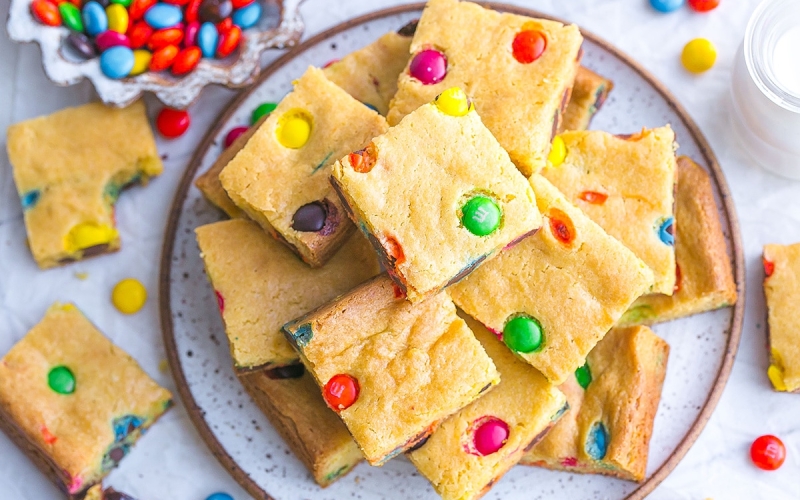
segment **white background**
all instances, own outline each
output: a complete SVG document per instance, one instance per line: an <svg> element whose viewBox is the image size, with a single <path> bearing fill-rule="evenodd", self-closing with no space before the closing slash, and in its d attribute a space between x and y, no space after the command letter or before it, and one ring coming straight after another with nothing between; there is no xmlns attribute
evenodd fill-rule
<svg viewBox="0 0 800 500"><path fill-rule="evenodd" d="M665 16L652 10L646 0L506 0L572 21L608 40L642 64L669 88L705 132L727 176L740 217L747 267L747 309L741 345L729 384L708 426L688 455L651 497L655 499L800 499L800 395L773 393L766 378L767 358L760 256L762 244L800 242L800 183L780 179L756 168L735 143L727 112L727 98L734 55L757 0L724 0L715 12L700 15L687 8ZM157 270L167 211L181 173L199 140L235 93L217 88L207 89L191 110L193 122L190 131L181 139L159 142L159 151L166 156L165 173L146 188L127 190L116 207L124 248L118 253L50 271L38 271L26 247L22 215L6 155L0 153L0 356L42 317L47 306L55 300L72 300L115 342L133 355L152 376L171 389L175 385L165 366L157 303ZM142 500L201 500L214 491L228 491L238 500L249 498L214 459L195 431L180 404L162 419L110 477L110 483ZM3 30L0 34L0 127L93 99L93 91L87 83L60 89L49 82L41 69L39 47L13 45ZM60 498L60 494L5 437L0 433L0 499L33 500ZM401 2L396 0L347 1L307 0L300 10L306 22L306 38L349 18ZM769 433L781 436L788 449L788 459L780 471L769 473L757 470L749 463L749 445L756 436ZM142 312L126 317L113 310L108 297L115 282L130 275L144 282L151 296ZM711 39L720 51L716 68L701 76L690 75L680 67L679 54L686 41L699 36ZM1 1L0 19L6 19L8 1ZM147 99L151 116L160 108L156 102ZM89 274L84 281L75 276L81 271ZM268 54L265 63L276 56Z"/></svg>

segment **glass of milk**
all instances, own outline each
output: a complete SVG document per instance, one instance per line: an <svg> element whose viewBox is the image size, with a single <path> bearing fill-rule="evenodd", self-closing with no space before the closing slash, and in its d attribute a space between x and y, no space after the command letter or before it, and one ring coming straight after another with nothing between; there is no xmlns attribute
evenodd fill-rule
<svg viewBox="0 0 800 500"><path fill-rule="evenodd" d="M759 165L779 175L800 180L800 0L763 0L750 19L743 42L736 56L731 91L732 101L733 125L742 145Z"/></svg>

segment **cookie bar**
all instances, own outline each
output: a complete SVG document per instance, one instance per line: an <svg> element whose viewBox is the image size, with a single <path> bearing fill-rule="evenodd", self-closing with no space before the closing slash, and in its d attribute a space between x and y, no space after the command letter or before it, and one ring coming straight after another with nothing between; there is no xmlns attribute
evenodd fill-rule
<svg viewBox="0 0 800 500"><path fill-rule="evenodd" d="M619 325L650 324L675 319L732 305L737 301L737 292L730 260L727 253L725 237L722 230L710 178L704 169L687 157L679 157L677 161L678 175L675 200L676 234L675 244L676 262L676 280L673 296L653 294L640 297L620 320Z"/></svg>
<svg viewBox="0 0 800 500"><path fill-rule="evenodd" d="M7 131L7 149L23 210L29 245L35 261L42 268L48 268L95 255L116 251L121 246L114 217L114 205L123 187L138 182L145 184L149 177L159 175L163 169L143 102L139 101L124 109L108 108L98 102L62 110L50 115L29 120L10 126Z"/></svg>
<svg viewBox="0 0 800 500"><path fill-rule="evenodd" d="M117 491L110 487L104 490L101 484L97 484L88 490L82 500L136 500L126 494Z"/></svg>
<svg viewBox="0 0 800 500"><path fill-rule="evenodd" d="M348 472L363 459L363 455L340 419L325 403L313 378L306 372L301 364L241 375L239 379L247 391L300 461L306 466L316 482L324 488Z"/></svg>
<svg viewBox="0 0 800 500"><path fill-rule="evenodd" d="M768 314L768 333L770 353L770 366L768 370L769 378L776 391L800 392L800 333L800 322L797 318L796 305L800 299L800 290L797 285L800 280L800 244L787 245L767 244L763 250L763 261L765 272L764 289Z"/></svg>
<svg viewBox="0 0 800 500"><path fill-rule="evenodd" d="M669 125L622 137L598 131L576 131L566 132L556 137L554 150L547 168L542 172L570 201L581 209L611 235L627 246L653 270L656 282L651 292L672 295L676 277L674 242L674 227L673 196L676 174L675 135Z"/></svg>
<svg viewBox="0 0 800 500"><path fill-rule="evenodd" d="M390 278L384 274L360 286L336 300L284 326L284 333L300 354L303 362L318 384L328 405L337 411L371 465L379 465L422 442L443 419L470 403L499 382L499 375L493 363L462 319L456 315L455 306L445 293L416 304L405 301Z"/></svg>
<svg viewBox="0 0 800 500"><path fill-rule="evenodd" d="M602 107L613 87L613 82L597 74L582 65L577 72L573 86L570 100L564 113L564 117L559 129L559 133L570 130L578 131L587 129L593 117Z"/></svg>
<svg viewBox="0 0 800 500"><path fill-rule="evenodd" d="M219 179L233 202L273 236L289 246L311 267L321 267L351 235L353 227L345 215L339 200L333 195L328 179L331 164L345 153L365 147L373 137L387 130L384 118L349 95L336 85L327 80L321 70L311 67L295 84L294 90L285 97L234 158L222 170Z"/></svg>
<svg viewBox="0 0 800 500"><path fill-rule="evenodd" d="M583 38L575 25L566 26L557 22L492 11L473 3L455 0L430 0L423 11L410 48L412 56L405 70L399 77L397 94L392 101L387 119L393 127L404 117L448 88L459 86L474 99L474 104L487 127L497 139L523 174L528 176L544 167L552 138L559 128L579 63Z"/></svg>
<svg viewBox="0 0 800 500"><path fill-rule="evenodd" d="M603 474L638 482L644 480L649 449L649 443L666 373L669 346L647 327L613 328L589 355L585 365L559 387L567 396L570 410L555 426L544 439L525 455L521 463L572 472Z"/></svg>
<svg viewBox="0 0 800 500"><path fill-rule="evenodd" d="M368 242L355 233L339 252L322 268L314 269L307 266L281 244L269 236L254 222L242 218L200 226L195 230L207 276L216 293L236 370L241 371L263 369L299 363L298 355L284 338L281 328L286 322L327 302L381 272L377 260Z"/></svg>
<svg viewBox="0 0 800 500"><path fill-rule="evenodd" d="M371 44L346 56L323 69L326 77L356 99L385 116L388 112L390 102L396 93L398 76L408 63L412 32L406 35L410 28L404 28L399 31L387 33Z"/></svg>
<svg viewBox="0 0 800 500"><path fill-rule="evenodd" d="M496 259L482 266L465 279L448 290L454 302L467 313L485 325L503 339L512 351L539 370L553 383L560 384L578 368L595 345L617 321L635 299L648 290L653 280L653 274L641 260L569 202L556 188L540 175L535 174L529 179L537 197L537 202L546 222L539 232L500 254Z"/></svg>
<svg viewBox="0 0 800 500"><path fill-rule="evenodd" d="M331 180L351 216L374 245L385 267L411 301L418 301L461 279L505 246L535 231L541 224L533 190L510 160L508 155L484 125L462 90L454 88L446 91L433 102L422 106L385 134L374 139L365 149L344 157L334 165Z"/></svg>
<svg viewBox="0 0 800 500"><path fill-rule="evenodd" d="M55 304L49 308L43 319L0 360L0 426L40 469L69 494L80 493L102 480L123 458L139 438L172 404L171 393L156 384L133 359L109 341L71 304Z"/></svg>
<svg viewBox="0 0 800 500"><path fill-rule="evenodd" d="M534 444L540 440L568 408L566 397L537 371L511 354L496 337L478 322L466 316L465 320L500 372L501 383L491 391L444 421L422 446L408 453L408 457L423 475L430 480L438 494L445 500L464 500L477 499L487 492Z"/></svg>

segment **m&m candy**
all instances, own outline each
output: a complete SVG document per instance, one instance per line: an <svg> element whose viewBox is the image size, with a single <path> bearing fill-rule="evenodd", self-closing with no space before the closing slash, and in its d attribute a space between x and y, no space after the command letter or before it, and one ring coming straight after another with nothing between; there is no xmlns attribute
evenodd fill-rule
<svg viewBox="0 0 800 500"><path fill-rule="evenodd" d="M750 452L751 459L755 466L763 470L770 471L774 471L781 467L785 460L786 456L786 450L782 441L777 437L773 435L764 435L759 437L752 443Z"/></svg>
<svg viewBox="0 0 800 500"><path fill-rule="evenodd" d="M147 299L147 291L143 284L137 280L132 278L126 278L117 283L113 289L111 298L114 306L121 312L125 314L133 314L139 311L144 305Z"/></svg>
<svg viewBox="0 0 800 500"><path fill-rule="evenodd" d="M79 33L84 31L84 27L80 11L75 5L67 2L62 2L58 7L64 26L74 31Z"/></svg>
<svg viewBox="0 0 800 500"><path fill-rule="evenodd" d="M434 101L438 109L447 115L457 117L463 116L473 109L471 102L463 90L457 87L443 91Z"/></svg>
<svg viewBox="0 0 800 500"><path fill-rule="evenodd" d="M510 433L509 427L507 423L500 419L495 417L484 417L473 431L473 445L475 453L480 456L486 456L494 453L500 450L507 441Z"/></svg>
<svg viewBox="0 0 800 500"><path fill-rule="evenodd" d="M83 6L82 17L86 33L91 36L95 36L107 30L108 28L108 18L105 10L97 1L89 1Z"/></svg>
<svg viewBox="0 0 800 500"><path fill-rule="evenodd" d="M149 67L151 71L162 71L170 68L175 60L179 52L177 45L167 45L153 52Z"/></svg>
<svg viewBox="0 0 800 500"><path fill-rule="evenodd" d="M270 102L265 102L256 107L253 111L251 117L251 124L256 124L262 117L271 114L276 108L278 104Z"/></svg>
<svg viewBox="0 0 800 500"><path fill-rule="evenodd" d="M301 110L292 110L282 115L276 128L277 141L283 146L290 149L299 149L307 143L310 137L312 129L311 117Z"/></svg>
<svg viewBox="0 0 800 500"><path fill-rule="evenodd" d="M226 136L224 142L225 148L230 147L236 139L248 131L248 127L240 126L242 127L236 127L230 130Z"/></svg>
<svg viewBox="0 0 800 500"><path fill-rule="evenodd" d="M468 231L474 235L479 236L486 236L492 233L499 227L502 216L502 212L498 204L493 200L486 196L480 195L472 198L462 207L462 213L461 222Z"/></svg>
<svg viewBox="0 0 800 500"><path fill-rule="evenodd" d="M512 52L513 56L519 63L526 64L532 63L541 57L547 46L547 40L545 36L541 31L535 30L526 30L518 33L515 37L512 43Z"/></svg>
<svg viewBox="0 0 800 500"><path fill-rule="evenodd" d="M507 322L503 330L503 340L509 348L516 352L525 354L537 351L542 347L544 339L543 329L539 321L532 317L527 315L520 315Z"/></svg>
<svg viewBox="0 0 800 500"><path fill-rule="evenodd" d="M48 374L48 386L55 392L62 395L68 395L74 393L76 386L76 379L72 371L67 366L60 365L51 369Z"/></svg>
<svg viewBox="0 0 800 500"><path fill-rule="evenodd" d="M549 222L550 230L555 239L564 244L569 245L574 241L576 233L573 223L567 214L561 210L556 208L550 208L547 215Z"/></svg>
<svg viewBox="0 0 800 500"><path fill-rule="evenodd" d="M698 38L687 43L682 52L681 60L685 68L692 73L701 73L706 71L713 67L716 61L717 55L716 49L712 42L703 38Z"/></svg>
<svg viewBox="0 0 800 500"><path fill-rule="evenodd" d="M102 52L104 52L112 47L121 46L131 48L131 44L129 38L124 34L109 30L102 33L95 38L95 43L98 49Z"/></svg>
<svg viewBox="0 0 800 500"><path fill-rule="evenodd" d="M189 47L180 51L173 62L172 69L173 74L178 75L182 75L191 72L198 64L202 56L201 51L198 47Z"/></svg>
<svg viewBox="0 0 800 500"><path fill-rule="evenodd" d="M708 12L718 7L720 0L688 0L689 7L697 12Z"/></svg>
<svg viewBox="0 0 800 500"><path fill-rule="evenodd" d="M127 47L119 45L109 48L100 55L100 67L103 73L110 78L115 79L123 78L129 75L134 65L134 58L132 50Z"/></svg>
<svg viewBox="0 0 800 500"><path fill-rule="evenodd" d="M161 29L175 26L183 20L183 14L181 10L178 6L163 3L159 3L149 8L144 14L144 19L153 29Z"/></svg>
<svg viewBox="0 0 800 500"><path fill-rule="evenodd" d="M199 48L201 49L203 57L212 58L215 56L219 39L219 34L215 25L210 22L205 22L200 27L197 34L196 42Z"/></svg>
<svg viewBox="0 0 800 500"><path fill-rule="evenodd" d="M216 57L220 59L224 58L231 54L238 46L240 42L242 34L241 28L234 26L232 28L222 34L218 43L216 53Z"/></svg>
<svg viewBox="0 0 800 500"><path fill-rule="evenodd" d="M409 65L409 72L411 76L421 82L422 84L429 85L437 83L445 78L447 70L447 61L444 54L434 49L426 49L419 52L414 56Z"/></svg>
<svg viewBox="0 0 800 500"><path fill-rule="evenodd" d="M358 382L355 378L347 374L336 374L325 385L323 392L324 399L330 408L337 412L341 411L350 407L357 401L360 389Z"/></svg>
<svg viewBox="0 0 800 500"><path fill-rule="evenodd" d="M152 53L146 50L141 49L133 50L134 60L134 65L129 75L130 76L135 76L144 73L149 67L152 57Z"/></svg>
<svg viewBox="0 0 800 500"><path fill-rule="evenodd" d="M260 19L262 14L262 9L261 4L254 2L234 12L231 18L233 23L243 29L247 29L256 25Z"/></svg>
<svg viewBox="0 0 800 500"><path fill-rule="evenodd" d="M124 6L115 3L110 5L106 8L106 12L108 19L108 29L120 33L126 33L128 29L130 20L128 11Z"/></svg>
<svg viewBox="0 0 800 500"><path fill-rule="evenodd" d="M31 11L33 16L41 23L50 26L60 26L62 23L61 15L58 7L54 4L47 0L34 0L31 4Z"/></svg>
<svg viewBox="0 0 800 500"><path fill-rule="evenodd" d="M190 117L187 111L168 108L164 108L159 113L156 119L156 126L160 134L167 138L175 138L184 134L188 129L190 125Z"/></svg>
<svg viewBox="0 0 800 500"><path fill-rule="evenodd" d="M672 12L678 9L684 5L685 0L650 0L651 6L656 10L660 12L667 13Z"/></svg>
<svg viewBox="0 0 800 500"><path fill-rule="evenodd" d="M226 493L222 492L217 492L210 495L205 499L208 500L234 500L234 498L230 495Z"/></svg>
<svg viewBox="0 0 800 500"><path fill-rule="evenodd" d="M608 432L605 426L602 422L595 422L592 426L586 438L585 450L588 455L595 460L602 460L606 456L608 448L609 440Z"/></svg>

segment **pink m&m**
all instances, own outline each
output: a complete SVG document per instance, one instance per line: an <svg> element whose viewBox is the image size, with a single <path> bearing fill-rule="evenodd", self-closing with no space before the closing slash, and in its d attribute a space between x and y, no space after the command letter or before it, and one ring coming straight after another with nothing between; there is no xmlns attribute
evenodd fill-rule
<svg viewBox="0 0 800 500"><path fill-rule="evenodd" d="M409 66L409 71L411 76L426 85L436 84L445 78L447 71L447 61L445 55L434 49L426 49L417 53L412 60Z"/></svg>
<svg viewBox="0 0 800 500"><path fill-rule="evenodd" d="M98 35L95 39L95 43L99 50L103 52L112 47L117 46L131 47L131 43L128 37L124 34L112 30L108 30Z"/></svg>
<svg viewBox="0 0 800 500"><path fill-rule="evenodd" d="M230 147L236 139L248 131L248 127L240 126L241 127L236 127L230 130L226 136L224 142L225 148Z"/></svg>
<svg viewBox="0 0 800 500"><path fill-rule="evenodd" d="M478 426L474 428L473 435L473 440L474 454L485 456L497 452L504 445L508 438L510 433L508 425L501 419L494 417L484 417L477 422Z"/></svg>

